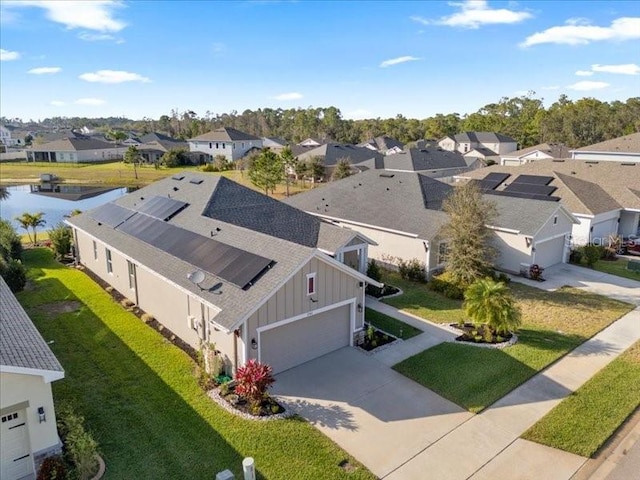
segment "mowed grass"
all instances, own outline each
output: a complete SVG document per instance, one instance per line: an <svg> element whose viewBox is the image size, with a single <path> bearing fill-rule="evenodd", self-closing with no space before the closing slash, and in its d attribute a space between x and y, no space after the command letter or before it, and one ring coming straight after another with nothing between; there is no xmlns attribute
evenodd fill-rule
<svg viewBox="0 0 640 480"><path fill-rule="evenodd" d="M57 264L48 250L42 248L25 251L25 261L29 269L30 286L18 297L55 353L65 369L65 378L53 384L55 402L71 401L85 418L87 426L94 434L107 465L107 478L172 478L211 479L219 471L229 468L238 478L242 478L241 461L247 455L255 458L259 478L277 479L296 478L304 479L329 478L373 479L373 475L316 429L300 418L268 422L244 420L223 410L210 400L198 385L194 375L195 364L187 355L122 307L82 272ZM60 302L80 301L80 310L61 314ZM347 460L355 469L348 473L338 464Z"/></svg>
<svg viewBox="0 0 640 480"><path fill-rule="evenodd" d="M564 400L525 433L522 438L587 457L593 456L624 421L630 415L640 406L640 342L638 342L593 377L580 388Z"/></svg>
<svg viewBox="0 0 640 480"><path fill-rule="evenodd" d="M473 412L481 411L547 366L570 351L626 313L633 309L632 305L574 288L564 287L553 293L515 283L511 283L510 288L522 312L522 325L517 333L519 338L515 345L501 349L486 349L462 344L444 343L420 353L394 366L397 371ZM428 320L439 321L440 317L433 317L429 302L436 293L430 292L421 300L416 290L414 302L424 302L425 307L417 310ZM459 310L449 318L466 318L460 304ZM426 285L419 286L426 290Z"/></svg>
<svg viewBox="0 0 640 480"><path fill-rule="evenodd" d="M594 270L638 281L640 282L640 272L636 271L628 270L627 266L630 261L640 262L640 257L638 257L634 261L627 258L618 258L615 260L598 260L594 266ZM580 265L587 267L585 265Z"/></svg>
<svg viewBox="0 0 640 480"><path fill-rule="evenodd" d="M365 308L365 321L382 330L396 337L405 340L407 340L422 333L421 330L385 314L369 308Z"/></svg>

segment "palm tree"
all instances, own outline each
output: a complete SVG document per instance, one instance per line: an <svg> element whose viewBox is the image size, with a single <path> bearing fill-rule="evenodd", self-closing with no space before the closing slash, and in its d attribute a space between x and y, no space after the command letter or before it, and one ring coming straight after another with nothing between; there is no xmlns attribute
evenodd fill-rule
<svg viewBox="0 0 640 480"><path fill-rule="evenodd" d="M468 287L464 294L465 300L464 307L466 313L477 328L484 324L495 333L502 334L515 329L521 324L521 313L519 308L516 304L508 288L504 283L495 281L489 278L478 280Z"/></svg>
<svg viewBox="0 0 640 480"><path fill-rule="evenodd" d="M44 217L44 213L41 212L33 214L26 212L20 216L15 219L27 232L30 243L36 244L37 240L37 228L46 224L46 222L43 217ZM29 232L30 227L33 231L33 241Z"/></svg>
<svg viewBox="0 0 640 480"><path fill-rule="evenodd" d="M10 197L10 193L6 187L0 187L0 200L6 200Z"/></svg>

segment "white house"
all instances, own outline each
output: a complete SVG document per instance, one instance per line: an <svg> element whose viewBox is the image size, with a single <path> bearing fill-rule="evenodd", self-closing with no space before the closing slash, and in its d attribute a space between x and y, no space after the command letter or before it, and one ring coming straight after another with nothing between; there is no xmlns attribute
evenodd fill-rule
<svg viewBox="0 0 640 480"><path fill-rule="evenodd" d="M452 136L448 136L438 141L438 145L445 150L457 151L465 155L475 149L487 149L479 151L484 157L491 156L500 155L515 151L517 148L517 142L512 138L502 134L493 132L464 132Z"/></svg>
<svg viewBox="0 0 640 480"><path fill-rule="evenodd" d="M123 145L118 145L87 137L69 137L38 145L33 145L26 150L27 154L27 161L40 162L77 163L94 163L121 160L128 147Z"/></svg>
<svg viewBox="0 0 640 480"><path fill-rule="evenodd" d="M507 166L518 166L530 162L543 159L561 159L570 158L569 147L562 143L543 143L534 146L512 152L501 156L500 159L500 164Z"/></svg>
<svg viewBox="0 0 640 480"><path fill-rule="evenodd" d="M599 161L626 162L640 162L640 132L635 133L594 144L570 151L572 159L578 160Z"/></svg>
<svg viewBox="0 0 640 480"><path fill-rule="evenodd" d="M0 125L0 143L5 146L8 147L22 146L23 142L18 138L12 137L12 133L17 129L15 127L7 125Z"/></svg>
<svg viewBox="0 0 640 480"><path fill-rule="evenodd" d="M367 148L371 150L379 152L385 155L390 155L403 152L404 145L396 139L386 136L378 136L370 139L357 145L358 147L362 147Z"/></svg>
<svg viewBox="0 0 640 480"><path fill-rule="evenodd" d="M225 156L228 161L234 161L244 157L250 150L258 150L263 148L263 142L262 138L242 132L232 128L225 127L211 131L188 140L189 147L190 151L200 155L204 161L210 160L219 155Z"/></svg>
<svg viewBox="0 0 640 480"><path fill-rule="evenodd" d="M15 480L35 477L36 469L45 457L60 453L62 447L57 431L51 383L64 377L64 371L57 359L3 279L0 277L0 311L2 315L0 326L0 476L3 480Z"/></svg>

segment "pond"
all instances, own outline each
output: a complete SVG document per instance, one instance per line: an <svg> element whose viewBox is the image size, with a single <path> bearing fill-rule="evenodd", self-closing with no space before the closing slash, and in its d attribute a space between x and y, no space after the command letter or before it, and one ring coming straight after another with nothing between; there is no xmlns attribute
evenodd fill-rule
<svg viewBox="0 0 640 480"><path fill-rule="evenodd" d="M20 235L26 232L14 218L26 212L31 213L43 212L46 224L39 230L44 231L52 228L74 210L86 211L113 200L127 193L127 188L121 187L113 187L57 184L28 185L7 186L8 198L0 201L0 218L10 221Z"/></svg>

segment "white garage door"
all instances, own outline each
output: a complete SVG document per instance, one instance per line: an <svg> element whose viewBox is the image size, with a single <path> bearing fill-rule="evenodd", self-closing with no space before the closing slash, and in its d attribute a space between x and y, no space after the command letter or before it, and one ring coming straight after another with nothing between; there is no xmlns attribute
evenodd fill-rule
<svg viewBox="0 0 640 480"><path fill-rule="evenodd" d="M351 303L325 312L285 324L281 326L260 332L260 361L272 366L274 373L278 373L296 366L350 344L351 330Z"/></svg>
<svg viewBox="0 0 640 480"><path fill-rule="evenodd" d="M521 161L518 159L504 159L503 161L503 165L506 166L519 166L521 165Z"/></svg>
<svg viewBox="0 0 640 480"><path fill-rule="evenodd" d="M536 248L535 263L544 268L563 262L563 256L565 241L565 237L559 237L554 239L540 243L536 243Z"/></svg>
<svg viewBox="0 0 640 480"><path fill-rule="evenodd" d="M0 463L1 468L0 477L3 480L15 480L34 473L34 469L33 460L30 452L28 434L28 429L25 418L25 409L7 414L1 416L0 439L0 450L1 454Z"/></svg>

